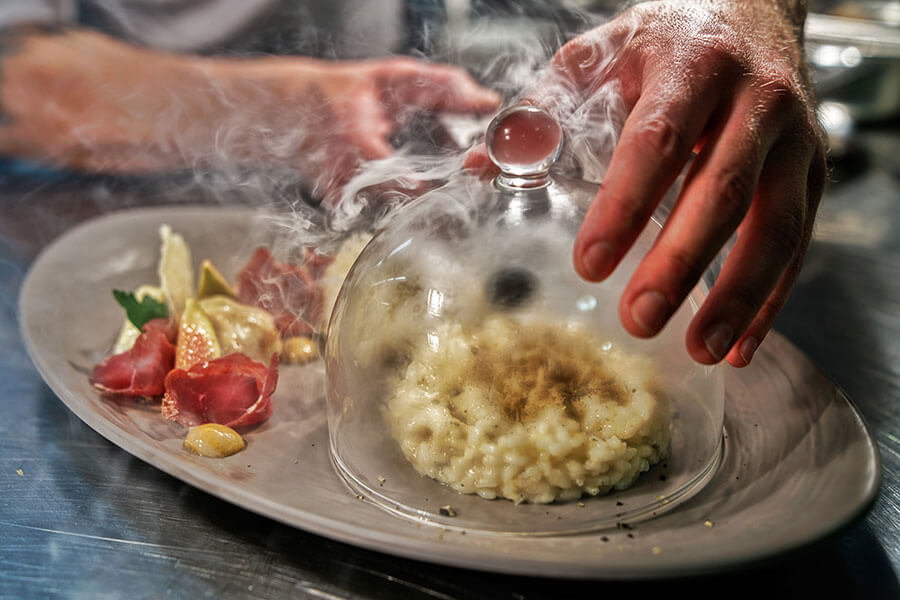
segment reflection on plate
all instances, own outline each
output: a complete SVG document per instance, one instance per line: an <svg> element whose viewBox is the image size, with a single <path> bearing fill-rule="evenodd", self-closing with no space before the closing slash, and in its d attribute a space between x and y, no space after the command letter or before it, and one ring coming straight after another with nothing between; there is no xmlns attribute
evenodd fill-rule
<svg viewBox="0 0 900 600"><path fill-rule="evenodd" d="M170 223L183 233L196 258L210 258L227 272L245 258L253 219L247 210L216 207L170 207L113 213L72 230L50 245L31 268L20 297L21 331L32 359L49 386L80 419L121 448L179 479L242 507L298 528L367 548L450 565L519 574L618 579L660 577L716 571L777 556L835 532L863 514L875 497L881 477L878 452L859 414L840 390L785 339L771 333L750 368L728 370L724 457L716 475L704 490L684 504L654 519L588 535L530 538L444 529L390 516L350 491L335 474L329 458L324 400L324 369L321 362L284 370L275 397L275 416L248 434L247 450L224 460L203 459L181 449L183 429L160 418L157 407L136 403L115 403L100 398L89 384L87 373L114 338L122 314L109 293L113 287L128 289L154 278L159 224Z"/></svg>

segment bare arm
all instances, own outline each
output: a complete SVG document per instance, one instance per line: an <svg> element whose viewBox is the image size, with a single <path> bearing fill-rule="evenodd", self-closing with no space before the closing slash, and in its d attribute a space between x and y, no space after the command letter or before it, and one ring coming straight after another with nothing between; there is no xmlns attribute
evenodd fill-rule
<svg viewBox="0 0 900 600"><path fill-rule="evenodd" d="M85 30L41 27L3 33L3 52L0 64L0 105L4 116L0 130L0 152L81 171L136 172L180 166L182 158L166 150L175 150L175 132L188 130L183 145L189 148L201 134L199 126L187 127L198 122L200 107L206 104L198 95L178 94L177 90L198 88L196 66L191 60L139 49Z"/></svg>
<svg viewBox="0 0 900 600"><path fill-rule="evenodd" d="M362 160L385 157L392 151L387 139L404 110L490 111L496 107L499 97L480 87L461 69L403 59L336 63L302 58L225 59L165 53L128 45L96 32L78 29L53 31L30 29L4 35L0 67L0 152L89 172L131 173L173 169L242 166L285 166L298 168L321 197L333 194Z"/></svg>

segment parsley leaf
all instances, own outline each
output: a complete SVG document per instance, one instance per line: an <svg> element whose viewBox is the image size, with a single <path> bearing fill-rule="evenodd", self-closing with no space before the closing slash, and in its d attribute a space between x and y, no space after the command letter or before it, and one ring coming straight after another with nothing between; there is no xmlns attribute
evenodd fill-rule
<svg viewBox="0 0 900 600"><path fill-rule="evenodd" d="M140 330L149 321L156 318L164 318L168 317L168 311L166 305L156 300L150 296L144 296L141 301L138 301L134 293L117 290L113 290L113 295L117 302L125 309L128 320Z"/></svg>

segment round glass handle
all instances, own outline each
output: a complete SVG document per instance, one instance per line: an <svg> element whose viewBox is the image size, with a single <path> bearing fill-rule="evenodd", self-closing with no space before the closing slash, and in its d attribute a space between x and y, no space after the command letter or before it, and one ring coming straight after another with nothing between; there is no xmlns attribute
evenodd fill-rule
<svg viewBox="0 0 900 600"><path fill-rule="evenodd" d="M498 114L491 122L486 133L486 146L489 157L502 173L496 179L500 185L516 189L540 187L547 184L549 180L549 170L559 157L563 144L563 136L562 129L555 119L542 109L532 105L518 105L506 109Z"/></svg>

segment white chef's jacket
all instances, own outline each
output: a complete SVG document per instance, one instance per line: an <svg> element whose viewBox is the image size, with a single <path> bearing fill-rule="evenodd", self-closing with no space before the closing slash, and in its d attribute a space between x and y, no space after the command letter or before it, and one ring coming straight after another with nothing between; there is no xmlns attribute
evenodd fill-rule
<svg viewBox="0 0 900 600"><path fill-rule="evenodd" d="M62 24L78 22L79 6L88 7L110 21L123 38L146 46L174 51L200 51L223 43L245 31L280 6L287 5L284 0L0 0L0 28L28 24ZM402 0L301 0L293 3L297 18L314 20L309 25L343 32L343 39L336 42L336 54L346 56L376 56L390 53L402 39Z"/></svg>

